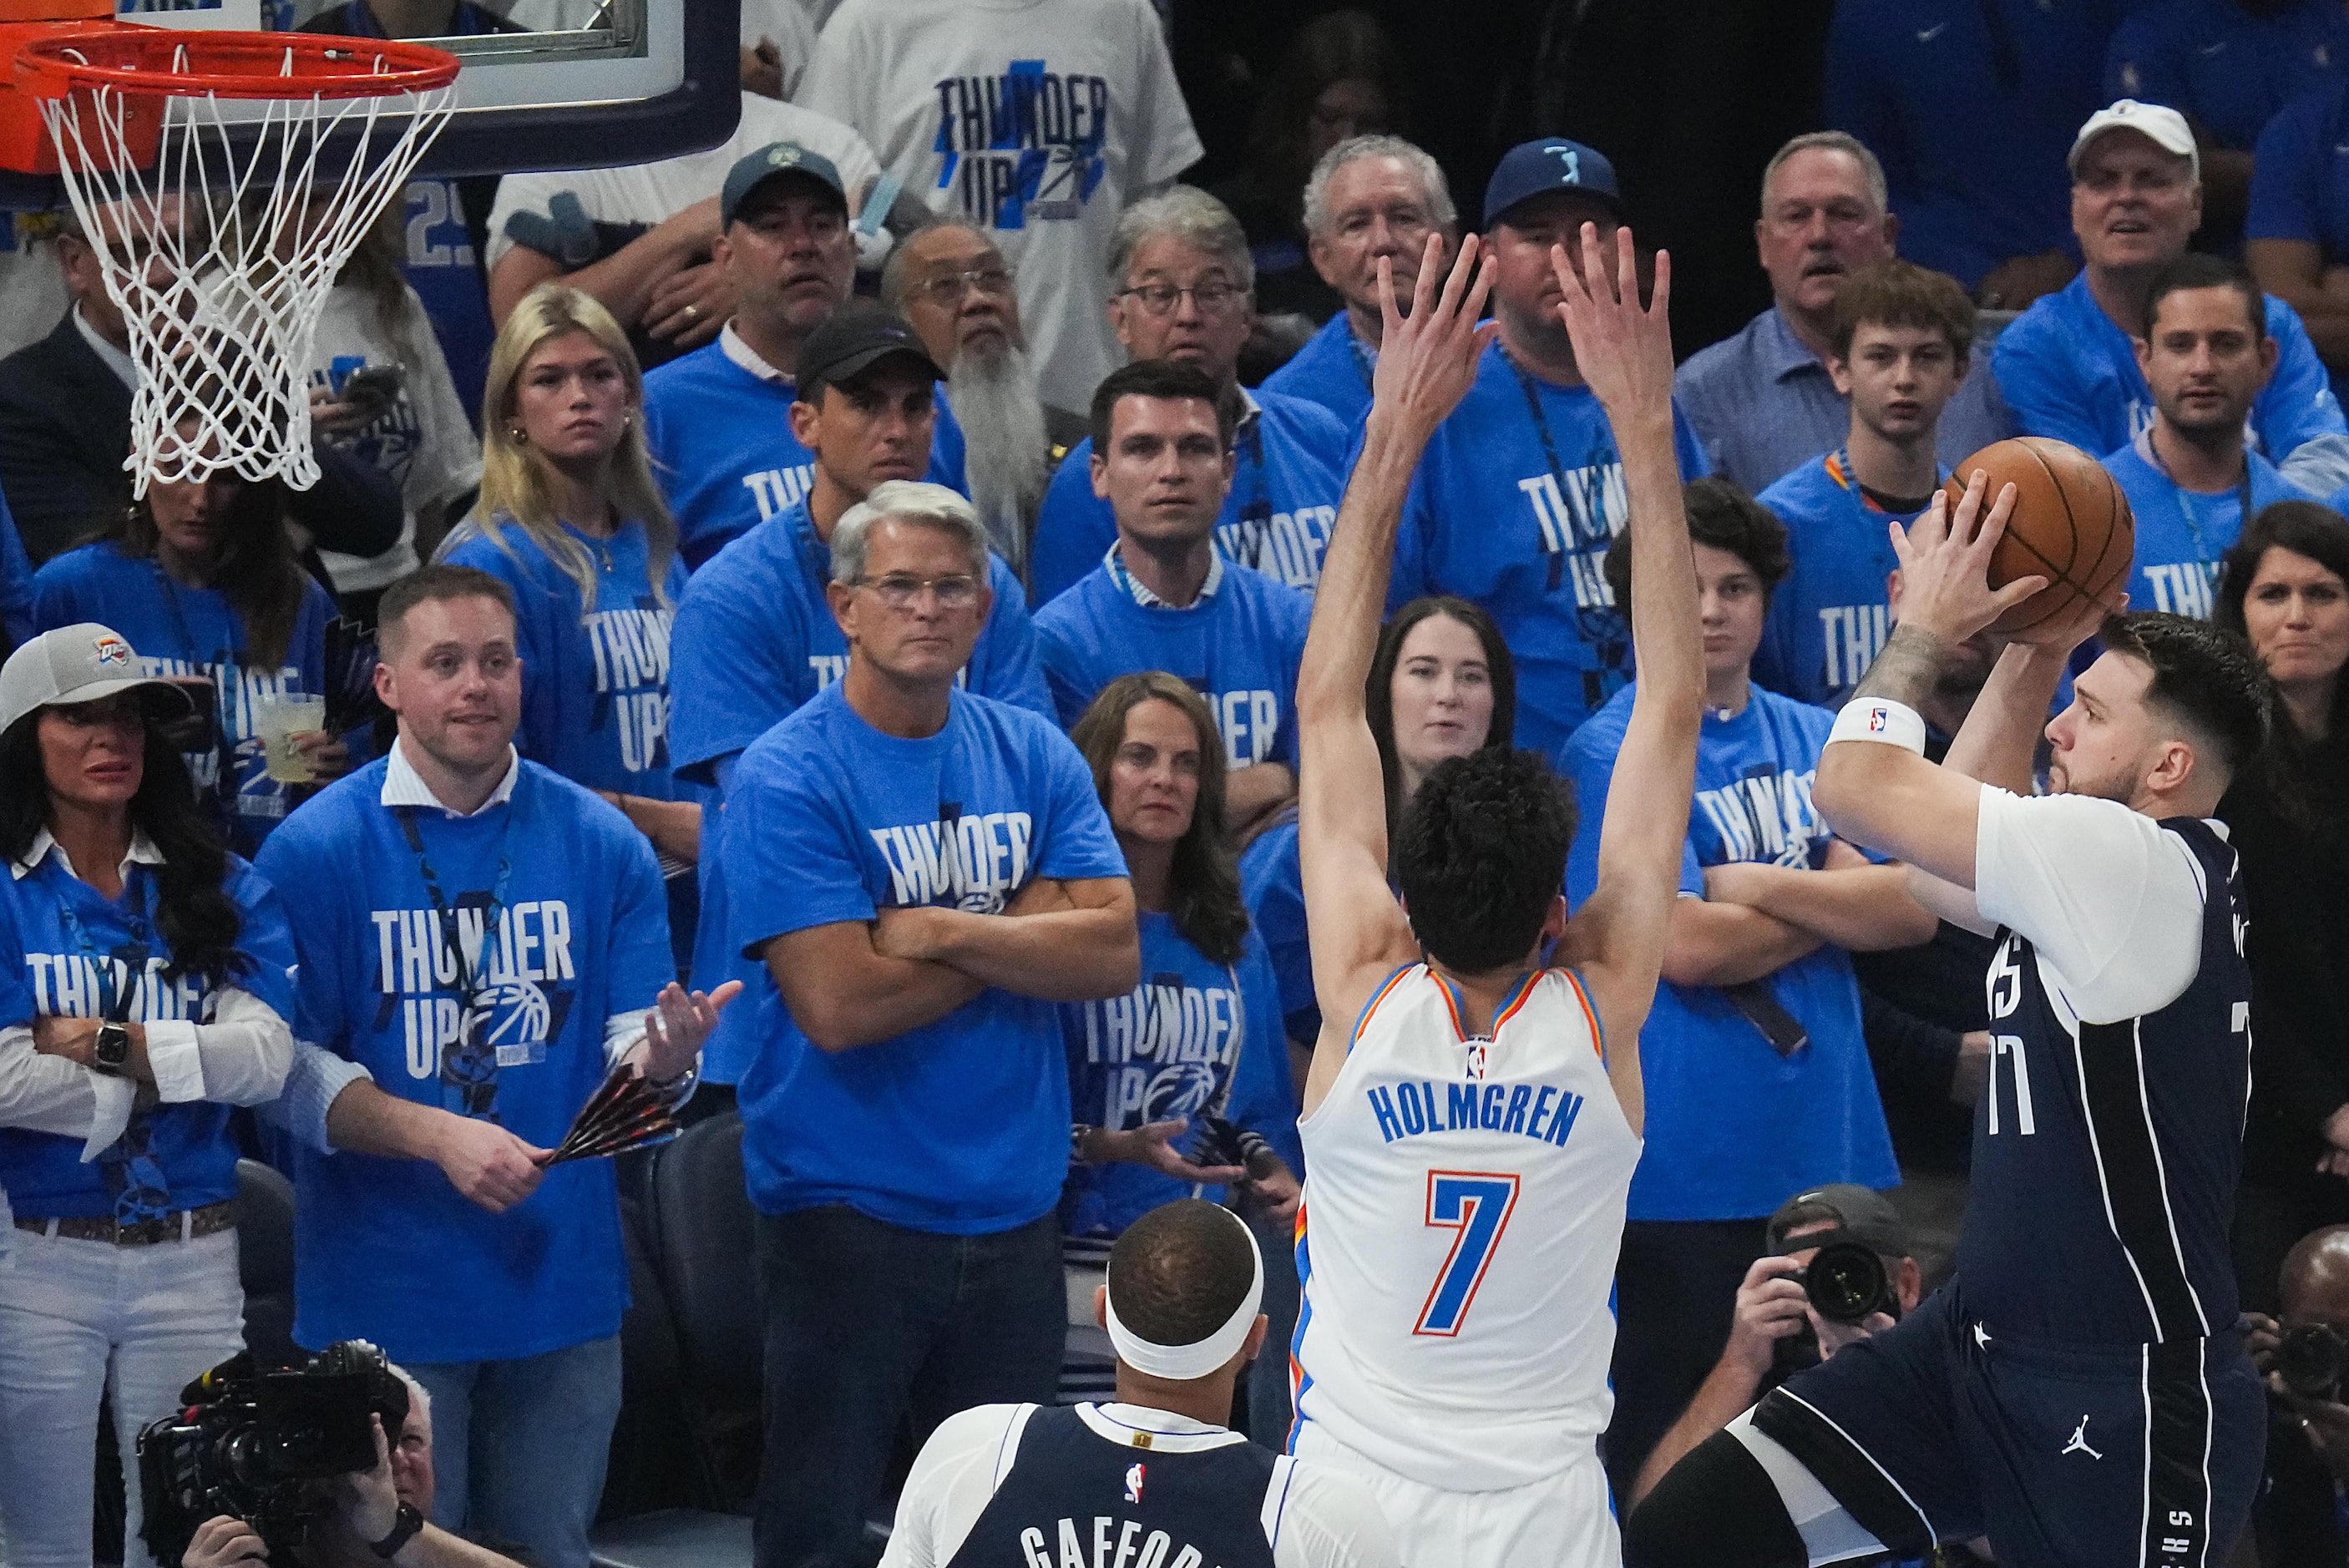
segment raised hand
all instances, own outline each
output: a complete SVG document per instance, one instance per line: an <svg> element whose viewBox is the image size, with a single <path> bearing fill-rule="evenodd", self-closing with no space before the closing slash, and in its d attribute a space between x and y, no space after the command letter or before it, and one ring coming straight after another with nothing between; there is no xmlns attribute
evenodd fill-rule
<svg viewBox="0 0 2349 1568"><path fill-rule="evenodd" d="M1634 240L1630 227L1617 230L1612 287L1595 224L1585 222L1578 238L1582 263L1579 273L1570 263L1565 243L1552 245L1550 259L1563 294L1558 309L1570 337L1578 373L1614 421L1640 412L1670 414L1674 366L1669 321L1671 263L1668 252L1656 253L1651 302L1643 307L1640 302Z"/></svg>
<svg viewBox="0 0 2349 1568"><path fill-rule="evenodd" d="M1406 419L1423 438L1446 418L1474 384L1479 357L1498 330L1497 323L1481 321L1496 274L1494 262L1475 234L1464 238L1451 270L1437 283L1444 240L1441 234L1430 234L1413 289L1413 309L1406 317L1396 304L1391 261L1382 257L1378 263L1379 293L1383 323L1381 346L1372 378L1374 410Z"/></svg>
<svg viewBox="0 0 2349 1568"><path fill-rule="evenodd" d="M688 991L674 980L663 988L644 1021L648 1049L645 1075L656 1085L668 1082L689 1069L717 1023L719 1014L743 989L740 981L728 981L711 992Z"/></svg>
<svg viewBox="0 0 2349 1568"><path fill-rule="evenodd" d="M1954 510L1939 491L1926 511L1905 530L1897 521L1889 525L1903 583L1899 625L1925 634L1943 646L1963 642L2047 585L2048 578L2033 573L1993 591L1987 583L1990 560L2014 507L2017 491L2007 484L1985 511L1986 471L1976 469Z"/></svg>

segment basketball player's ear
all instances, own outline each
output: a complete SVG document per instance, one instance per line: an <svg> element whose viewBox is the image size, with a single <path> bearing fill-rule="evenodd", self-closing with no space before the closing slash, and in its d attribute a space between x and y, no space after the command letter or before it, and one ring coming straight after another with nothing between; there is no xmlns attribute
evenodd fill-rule
<svg viewBox="0 0 2349 1568"><path fill-rule="evenodd" d="M1105 1284L1095 1287L1092 1302L1092 1313L1097 1326L1107 1331L1107 1291Z"/></svg>
<svg viewBox="0 0 2349 1568"><path fill-rule="evenodd" d="M1238 1355L1238 1362L1243 1367L1254 1362L1262 1352L1268 1336L1269 1320L1268 1315L1259 1313L1245 1339Z"/></svg>
<svg viewBox="0 0 2349 1568"><path fill-rule="evenodd" d="M2186 786L2196 770L2198 759L2193 743L2185 738L2173 736L2158 743L2155 762L2145 781L2147 789L2172 795Z"/></svg>
<svg viewBox="0 0 2349 1568"><path fill-rule="evenodd" d="M1553 895L1542 926L1541 938L1544 944L1555 942L1564 934L1568 922L1568 913L1566 900L1562 894Z"/></svg>
<svg viewBox="0 0 2349 1568"><path fill-rule="evenodd" d="M1888 573L1886 581L1889 613L1891 618L1897 622L1904 588L1903 573L1896 566Z"/></svg>

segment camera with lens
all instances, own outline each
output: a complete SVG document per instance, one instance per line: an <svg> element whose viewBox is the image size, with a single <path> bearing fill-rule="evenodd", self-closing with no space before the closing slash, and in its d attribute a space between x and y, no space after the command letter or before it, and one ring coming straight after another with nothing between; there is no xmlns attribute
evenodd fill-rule
<svg viewBox="0 0 2349 1568"><path fill-rule="evenodd" d="M2349 1371L2349 1338L2325 1324L2302 1324L2284 1328L2271 1357L2271 1366L2291 1393L2302 1398L2333 1400L2339 1398L2344 1373Z"/></svg>
<svg viewBox="0 0 2349 1568"><path fill-rule="evenodd" d="M142 1536L157 1563L177 1568L200 1524L223 1514L243 1521L262 1536L273 1563L285 1566L334 1501L330 1482L338 1476L373 1470L377 1457L370 1417L381 1416L388 1441L396 1442L410 1404L406 1387L375 1346L356 1340L336 1343L300 1367L259 1371L247 1353L213 1367L181 1391L181 1410L149 1425L137 1439L144 1520Z"/></svg>
<svg viewBox="0 0 2349 1568"><path fill-rule="evenodd" d="M1873 1250L1857 1242L1842 1241L1821 1246L1805 1269L1795 1275L1804 1285L1809 1304L1826 1321L1856 1326L1878 1312L1899 1318L1900 1307L1883 1261Z"/></svg>

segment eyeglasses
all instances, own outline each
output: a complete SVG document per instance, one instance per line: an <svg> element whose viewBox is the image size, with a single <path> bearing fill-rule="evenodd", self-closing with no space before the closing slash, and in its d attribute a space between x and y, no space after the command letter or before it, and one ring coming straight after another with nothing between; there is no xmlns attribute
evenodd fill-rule
<svg viewBox="0 0 2349 1568"><path fill-rule="evenodd" d="M945 308L958 304L966 294L974 292L986 296L1001 297L1010 294L1015 275L1007 266L990 266L948 273L908 286L907 293Z"/></svg>
<svg viewBox="0 0 2349 1568"><path fill-rule="evenodd" d="M1221 315L1240 308L1239 302L1249 292L1220 280L1210 280L1188 288L1160 283L1143 284L1118 291L1119 297L1133 297L1149 315L1163 316L1174 312L1181 297L1188 294L1201 315Z"/></svg>
<svg viewBox="0 0 2349 1568"><path fill-rule="evenodd" d="M859 577L856 584L873 589L889 609L900 611L911 608L926 589L932 594L940 608L949 610L968 608L976 603L979 588L978 578L969 574L952 574L926 579L908 573L893 573L878 578Z"/></svg>

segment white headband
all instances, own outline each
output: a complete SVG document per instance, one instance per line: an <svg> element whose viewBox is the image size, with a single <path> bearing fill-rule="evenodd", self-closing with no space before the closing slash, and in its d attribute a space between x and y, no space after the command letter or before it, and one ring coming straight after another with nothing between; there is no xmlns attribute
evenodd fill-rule
<svg viewBox="0 0 2349 1568"><path fill-rule="evenodd" d="M1112 1293L1105 1300L1106 1328L1120 1360L1140 1372L1171 1381L1192 1381L1212 1375L1233 1358L1244 1343L1258 1315L1264 1283L1262 1257L1252 1233L1236 1214L1230 1217L1247 1239L1253 1267L1253 1279L1234 1314L1224 1325L1202 1340L1181 1346L1162 1346L1137 1336L1120 1320Z"/></svg>

